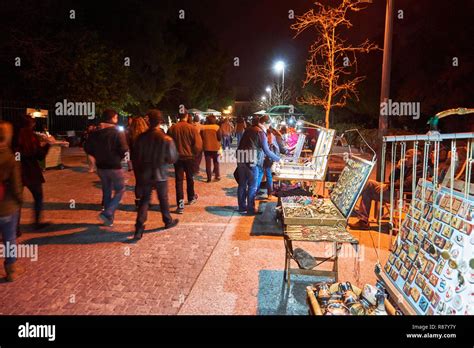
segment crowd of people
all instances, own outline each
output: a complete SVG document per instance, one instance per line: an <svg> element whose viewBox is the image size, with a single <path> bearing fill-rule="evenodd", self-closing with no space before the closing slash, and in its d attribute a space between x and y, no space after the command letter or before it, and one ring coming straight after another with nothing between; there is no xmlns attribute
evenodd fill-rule
<svg viewBox="0 0 474 348"><path fill-rule="evenodd" d="M150 110L142 117L131 117L125 132L117 126L119 118L116 111L109 109L104 111L100 122L97 126L89 128L84 136L84 149L88 159L89 171L96 172L100 179L102 191L102 209L99 216L105 226L113 226L115 216L125 192L125 175L122 164L126 160L128 170L133 171L136 181L135 192L136 217L134 239L139 241L143 236L153 189L157 192L164 228L169 229L178 225L179 221L171 216L168 187L170 165L174 166L177 214L184 214L186 205L195 204L199 197L195 189L194 178L200 171L200 164L204 155L207 183L221 180L220 151L235 151L237 164L234 175L238 185L237 193L238 213L252 216L260 214L255 204L264 175L266 178L266 198L270 199L273 195L272 164L293 151L296 144L297 134L284 126L278 130L272 127L270 116L254 117L251 122L239 117L235 123L228 119L218 122L216 116L210 115L203 121L201 117L183 113L178 115L178 121L168 129L161 111L156 109ZM4 245L16 245L16 238L21 235L20 218L23 188L27 188L32 194L34 202L34 229L39 231L50 224L42 221L44 176L40 163L47 155L50 145L47 138L40 138L35 132L35 119L29 116L21 118L14 128L9 122L0 121L0 229ZM419 179L426 169L428 178L432 177L435 160L431 153L428 168L424 168L423 153L410 150L392 171L396 188L404 184L404 192L410 192L413 172ZM349 227L360 229L369 229L368 219L372 202L379 200L381 191L384 202L389 202L389 184L369 181L362 192L360 205L356 212L360 219ZM4 266L8 281L13 281L25 271L17 265L15 256L5 257ZM442 181L451 165L451 153L441 146L438 169L439 181ZM462 174L463 167L458 164L466 161L466 147L457 152L456 179ZM405 166L404 178L400 179L400 167ZM229 150L235 137L237 149ZM186 181L186 201L184 190L184 181Z"/></svg>
<svg viewBox="0 0 474 348"><path fill-rule="evenodd" d="M267 199L272 197L272 177L270 168L273 162L281 160L279 154L287 153L282 135L271 127L270 117L264 116L248 127L244 118L238 118L236 124L224 117L219 123L215 115L208 115L203 123L200 117L191 115L185 112L178 115L178 121L165 132L163 126L165 122L161 111L155 109L147 112L145 117L131 117L125 133L117 128L118 114L113 110L105 110L100 124L94 129L89 129L85 138L84 149L88 157L89 171L96 170L101 182L103 197L102 203L103 209L99 216L106 226L113 226L115 213L125 192L125 182L122 161L126 160L130 171L134 172L136 181L135 192L135 200L137 215L134 238L139 241L144 233L152 191L156 189L165 230L177 225L180 221L171 217L168 193L168 165L174 165L176 200L177 209L173 213L184 214L186 205L194 205L199 197L195 189L194 178L200 171L200 164L204 155L208 183L221 180L219 155L221 151L230 149L234 136L237 141L237 151L255 152L255 156L236 156L249 160L240 162L236 171L238 177L238 212L252 215L259 214L255 209L256 195L265 174L267 178ZM183 189L186 181L186 197Z"/></svg>

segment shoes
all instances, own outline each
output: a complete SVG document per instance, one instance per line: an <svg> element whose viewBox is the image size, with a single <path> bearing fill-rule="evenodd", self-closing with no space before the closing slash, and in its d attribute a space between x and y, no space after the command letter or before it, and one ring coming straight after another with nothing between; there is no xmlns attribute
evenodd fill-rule
<svg viewBox="0 0 474 348"><path fill-rule="evenodd" d="M136 227L135 234L134 233L134 238L135 240L139 240L142 239L143 233L145 229L145 226L140 226L142 227Z"/></svg>
<svg viewBox="0 0 474 348"><path fill-rule="evenodd" d="M268 200L268 197L266 197L262 195L263 196L260 196L256 197L256 200Z"/></svg>
<svg viewBox="0 0 474 348"><path fill-rule="evenodd" d="M212 179L207 179L207 183L213 182L212 181Z"/></svg>
<svg viewBox="0 0 474 348"><path fill-rule="evenodd" d="M184 209L181 209L179 208L174 211L176 214L184 214Z"/></svg>
<svg viewBox="0 0 474 348"><path fill-rule="evenodd" d="M247 213L247 209L241 209L243 210L239 209L235 209L234 212L241 214L245 214Z"/></svg>
<svg viewBox="0 0 474 348"><path fill-rule="evenodd" d="M348 224L351 229L358 230L369 230L370 228L370 226L368 222L361 220L359 220L355 223L350 223Z"/></svg>
<svg viewBox="0 0 474 348"><path fill-rule="evenodd" d="M164 229L169 229L174 227L178 225L179 221L179 219L173 219L170 223L166 224L165 223Z"/></svg>
<svg viewBox="0 0 474 348"><path fill-rule="evenodd" d="M221 179L220 175L219 177L217 177L216 176L215 181L220 181Z"/></svg>
<svg viewBox="0 0 474 348"><path fill-rule="evenodd" d="M198 195L196 194L195 194L193 199L187 203L189 204L187 205L192 205L196 203L198 199Z"/></svg>
<svg viewBox="0 0 474 348"><path fill-rule="evenodd" d="M51 226L51 223L45 222L41 223L35 223L34 226L34 230L40 230L45 228Z"/></svg>
<svg viewBox="0 0 474 348"><path fill-rule="evenodd" d="M6 279L8 282L12 282L18 279L25 271L23 267L19 265L15 262L15 263L7 265L5 265L5 269L6 275L7 273Z"/></svg>
<svg viewBox="0 0 474 348"><path fill-rule="evenodd" d="M99 217L103 222L105 226L109 226L109 227L113 226L113 220L108 217L103 213L101 213L100 212Z"/></svg>
<svg viewBox="0 0 474 348"><path fill-rule="evenodd" d="M263 213L259 211L253 211L255 212L249 211L247 213L248 216L253 216L262 215Z"/></svg>

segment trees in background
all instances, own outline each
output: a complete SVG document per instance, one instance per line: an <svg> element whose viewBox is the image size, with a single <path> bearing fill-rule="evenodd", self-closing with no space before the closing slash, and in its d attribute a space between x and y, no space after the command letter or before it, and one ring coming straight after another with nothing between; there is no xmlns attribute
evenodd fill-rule
<svg viewBox="0 0 474 348"><path fill-rule="evenodd" d="M349 99L353 98L358 99L357 85L365 78L362 76L353 77L357 69L357 59L356 54L369 52L378 49L376 45L367 40L356 46L347 43L340 34L340 30L352 28L352 24L347 17L349 12L359 12L370 0L342 0L339 6L335 7L322 5L319 1L315 3L315 9L311 9L302 15L296 17L296 21L290 28L296 31L296 36L311 28L315 29L316 37L309 49L309 57L307 61L304 85L312 83L319 87L319 93L307 93L300 101L304 104L319 106L325 109L325 121L326 127L330 127L330 117L331 109L335 107L344 107Z"/></svg>
<svg viewBox="0 0 474 348"><path fill-rule="evenodd" d="M95 102L97 111L110 106L129 113L143 113L151 107L160 107L171 113L177 113L180 103L190 107L218 107L229 104L230 96L224 82L225 70L230 60L202 24L189 21L179 21L178 16L170 16L171 7L168 3L131 0L115 3L99 2L95 3L45 0L40 3L34 1L21 0L3 5L4 19L0 25L0 81L3 86L0 97L13 100L26 99L34 103L55 103L62 100ZM75 19L70 18L70 9L74 9ZM16 58L20 58L20 66L15 66Z"/></svg>

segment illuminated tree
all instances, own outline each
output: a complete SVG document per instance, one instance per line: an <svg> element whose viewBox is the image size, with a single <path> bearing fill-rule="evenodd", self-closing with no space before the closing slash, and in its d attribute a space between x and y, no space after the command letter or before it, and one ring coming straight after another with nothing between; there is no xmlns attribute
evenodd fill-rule
<svg viewBox="0 0 474 348"><path fill-rule="evenodd" d="M290 28L296 31L296 37L309 28L314 28L317 34L316 39L309 48L309 56L306 67L306 77L303 83L304 87L311 82L319 86L321 91L319 95L308 94L298 101L302 103L323 107L325 111L325 119L326 127L329 127L330 119L330 112L333 107L344 107L348 99L353 98L358 99L357 85L366 77L362 76L354 77L349 76L358 71L356 53L366 53L379 48L367 40L356 46L349 44L338 33L343 29L349 29L354 26L347 17L350 11L356 12L365 9L370 0L342 0L338 7L327 6L315 1L315 8L311 9L302 15L296 17L296 21Z"/></svg>

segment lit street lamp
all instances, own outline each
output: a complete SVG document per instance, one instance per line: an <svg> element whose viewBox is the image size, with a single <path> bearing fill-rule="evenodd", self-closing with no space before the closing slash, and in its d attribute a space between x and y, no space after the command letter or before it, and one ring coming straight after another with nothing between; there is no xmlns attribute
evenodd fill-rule
<svg viewBox="0 0 474 348"><path fill-rule="evenodd" d="M271 105L272 101L272 91L271 87L268 86L266 89L266 92L269 93L269 102Z"/></svg>
<svg viewBox="0 0 474 348"><path fill-rule="evenodd" d="M282 92L281 90L282 99L283 99L284 93L285 74L285 63L282 61L277 61L274 66L275 71L278 73L282 72ZM283 100L281 101L283 104Z"/></svg>

